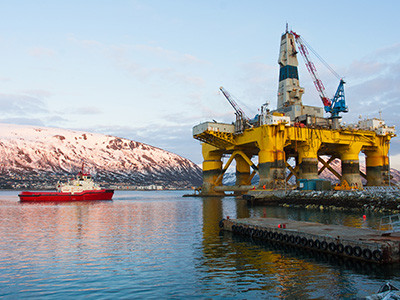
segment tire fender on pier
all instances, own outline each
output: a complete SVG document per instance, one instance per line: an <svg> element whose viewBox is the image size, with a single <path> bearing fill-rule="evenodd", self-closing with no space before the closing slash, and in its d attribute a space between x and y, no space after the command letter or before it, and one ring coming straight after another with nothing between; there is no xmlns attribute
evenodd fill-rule
<svg viewBox="0 0 400 300"><path fill-rule="evenodd" d="M337 247L336 247L335 243L331 242L330 242L328 246L329 250L329 251L334 252L335 252Z"/></svg>
<svg viewBox="0 0 400 300"><path fill-rule="evenodd" d="M368 260L370 260L372 257L372 253L370 249L367 248L363 250L362 253L363 257Z"/></svg>
<svg viewBox="0 0 400 300"><path fill-rule="evenodd" d="M328 248L328 243L326 241L322 241L321 244L320 249L325 250L329 249Z"/></svg>
<svg viewBox="0 0 400 300"><path fill-rule="evenodd" d="M350 245L346 245L344 249L345 253L350 256L353 255L353 249Z"/></svg>
<svg viewBox="0 0 400 300"><path fill-rule="evenodd" d="M353 249L354 256L359 257L362 255L362 251L360 247L359 246L355 246Z"/></svg>
<svg viewBox="0 0 400 300"><path fill-rule="evenodd" d="M381 261L383 257L383 255L381 251L379 250L375 250L372 252L373 258L377 261Z"/></svg>

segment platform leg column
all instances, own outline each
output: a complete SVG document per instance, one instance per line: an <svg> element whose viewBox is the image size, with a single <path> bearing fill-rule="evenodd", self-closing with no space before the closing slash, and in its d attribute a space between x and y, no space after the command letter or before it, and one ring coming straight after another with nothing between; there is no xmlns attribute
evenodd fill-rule
<svg viewBox="0 0 400 300"><path fill-rule="evenodd" d="M235 156L236 166L236 181L235 185L237 186L244 185L248 185L250 184L249 180L250 174L250 167L249 165L241 155L237 155ZM235 192L235 194L239 195L245 193L243 192Z"/></svg>
<svg viewBox="0 0 400 300"><path fill-rule="evenodd" d="M284 146L285 136L285 125L280 126L264 128L263 135L260 139L260 150L258 154L259 162L259 177L260 175L259 189L285 189L286 171Z"/></svg>
<svg viewBox="0 0 400 300"><path fill-rule="evenodd" d="M340 153L342 170L342 183L345 179L349 185L358 189L362 189L362 184L359 165L359 155L362 145L357 143L356 143L350 147L344 147L340 149Z"/></svg>
<svg viewBox="0 0 400 300"><path fill-rule="evenodd" d="M285 187L286 175L286 156L284 151L280 149L275 151L274 152L274 161L271 167L271 171L273 179L273 188L278 189L284 189Z"/></svg>
<svg viewBox="0 0 400 300"><path fill-rule="evenodd" d="M321 141L316 139L309 142L310 143L305 143L297 147L298 152L299 174L298 179L318 179L318 151L321 145Z"/></svg>
<svg viewBox="0 0 400 300"><path fill-rule="evenodd" d="M365 151L366 157L366 168L367 186L381 186L385 184L384 178L387 172L387 164L384 163L389 159L380 151Z"/></svg>
<svg viewBox="0 0 400 300"><path fill-rule="evenodd" d="M284 188L285 177L285 173L286 167L284 159L275 159L272 161L267 161L270 159L275 157L284 155L284 152L277 153L276 151L268 151L264 150L259 152L259 158L260 162L258 168L259 166L259 174L260 178L259 187L261 189L273 189Z"/></svg>
<svg viewBox="0 0 400 300"><path fill-rule="evenodd" d="M271 170L271 166L272 168L274 154L272 149L261 149L258 154L259 158L259 178L260 176L259 184L259 188L262 189L268 189L272 188L273 184L273 176Z"/></svg>
<svg viewBox="0 0 400 300"><path fill-rule="evenodd" d="M389 185L390 181L389 176L391 176L390 169L389 158L386 154L386 156L384 156L384 163L382 172L383 184L385 185Z"/></svg>
<svg viewBox="0 0 400 300"><path fill-rule="evenodd" d="M362 185L359 166L359 161L357 160L342 160L342 183L345 179L349 185L355 187L359 189L362 188Z"/></svg>
<svg viewBox="0 0 400 300"><path fill-rule="evenodd" d="M203 143L202 146L202 152L204 161L203 162L203 182L201 195L224 195L224 192L216 192L214 189L215 186L222 184L222 180L219 182L216 181L222 172L222 151L217 148L207 144Z"/></svg>

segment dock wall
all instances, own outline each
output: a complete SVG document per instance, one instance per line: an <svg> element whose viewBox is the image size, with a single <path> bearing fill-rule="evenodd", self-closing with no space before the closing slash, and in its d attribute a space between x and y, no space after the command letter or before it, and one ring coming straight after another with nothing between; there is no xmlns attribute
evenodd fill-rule
<svg viewBox="0 0 400 300"><path fill-rule="evenodd" d="M352 259L361 260L374 263L383 264L399 262L400 260L399 250L400 242L400 237L383 237L378 231L366 229L345 227L346 226L331 225L270 218L262 218L258 219L238 219L234 220L226 219L221 220L219 224L222 230L229 231L237 235L247 236L256 239L286 244L312 251L323 252Z"/></svg>

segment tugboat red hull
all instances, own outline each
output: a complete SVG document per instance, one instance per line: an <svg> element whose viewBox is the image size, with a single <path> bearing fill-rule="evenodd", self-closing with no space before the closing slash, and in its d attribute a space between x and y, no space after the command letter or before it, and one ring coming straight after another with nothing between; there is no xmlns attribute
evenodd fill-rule
<svg viewBox="0 0 400 300"><path fill-rule="evenodd" d="M19 194L20 202L60 202L83 201L93 201L112 200L112 195L113 197L114 190L106 189L102 189L100 190L93 190L85 191L77 193L49 192L34 192L24 191Z"/></svg>

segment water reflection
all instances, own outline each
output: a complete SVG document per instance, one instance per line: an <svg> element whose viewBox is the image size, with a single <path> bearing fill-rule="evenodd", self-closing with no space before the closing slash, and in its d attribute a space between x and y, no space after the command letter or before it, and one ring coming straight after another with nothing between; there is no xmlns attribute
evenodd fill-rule
<svg viewBox="0 0 400 300"><path fill-rule="evenodd" d="M337 298L363 296L378 289L382 282L389 280L400 287L398 266L382 269L361 265L355 265L291 248L235 236L226 232L220 233L218 222L227 216L234 218L261 217L285 217L300 220L374 227L378 216L367 214L365 222L359 213L342 211L308 210L286 207L251 207L244 200L232 198L181 198L183 192L120 192L115 194L115 201L103 202L19 204L16 196L0 194L0 298L63 298L67 297L118 298L238 298Z"/></svg>
<svg viewBox="0 0 400 300"><path fill-rule="evenodd" d="M221 236L223 248L220 243L210 243L217 229L215 226L224 215L223 209L227 210L233 218L250 217L250 209L244 201L223 202L220 198L203 198L203 215L204 255L203 265L211 269L213 274L232 274L229 283L229 289L234 293L262 291L269 295L277 295L284 298L290 296L294 298L302 297L308 298L315 292L309 283L315 281L315 274L325 274L325 283L335 287L335 271L310 261L304 260L297 256L288 256L283 252L271 247L260 247L256 243L252 243L226 233ZM206 280L207 286L211 283Z"/></svg>
<svg viewBox="0 0 400 300"><path fill-rule="evenodd" d="M328 209L308 208L308 209L296 207L270 206L255 206L251 208L251 217L262 217L266 211L266 217L285 218L293 220L315 222L325 224L345 225L345 226L361 228L360 227L376 229L379 229L380 218L384 215L381 213L376 213L368 211L345 210L339 209Z"/></svg>
<svg viewBox="0 0 400 300"><path fill-rule="evenodd" d="M240 199L203 198L203 256L201 266L206 269L207 273L223 275L230 274L229 280L224 281L224 296L234 296L242 293L272 296L296 299L303 298L324 298L328 299L351 298L360 293L359 281L354 277L361 276L371 283L369 292L365 291L364 296L375 291L379 288L379 284L373 281L377 279L399 277L398 265L382 266L348 260L338 257L262 241L233 235L228 232L221 232L219 244L215 239L215 234L219 230L217 226L219 221L227 216L231 218L265 217L274 217L331 224L340 224L348 226L378 228L380 215L367 214L363 219L363 213L353 211L335 210L304 209L287 207L276 207L248 206L246 202ZM202 278L206 287L213 285L214 277L209 275Z"/></svg>

